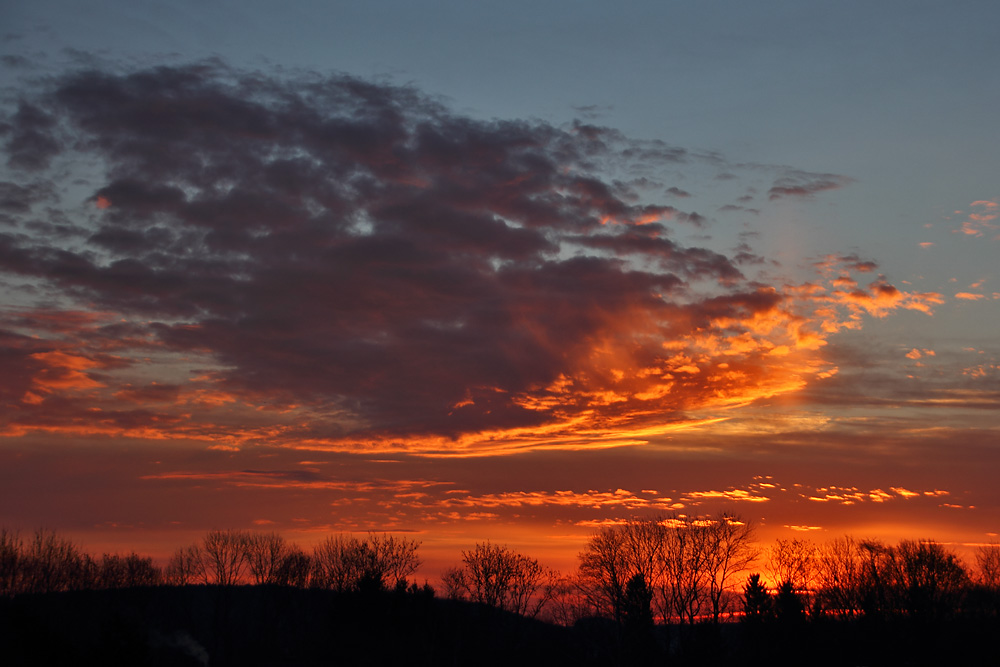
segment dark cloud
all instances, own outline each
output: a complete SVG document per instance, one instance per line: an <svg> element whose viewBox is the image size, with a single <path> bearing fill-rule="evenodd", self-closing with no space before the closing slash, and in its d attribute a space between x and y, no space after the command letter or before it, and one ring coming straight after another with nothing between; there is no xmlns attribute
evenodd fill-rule
<svg viewBox="0 0 1000 667"><path fill-rule="evenodd" d="M726 204L719 208L719 212L743 212L750 213L756 215L761 214L759 209L730 204Z"/></svg>
<svg viewBox="0 0 1000 667"><path fill-rule="evenodd" d="M783 198L790 197L808 198L818 193L842 188L852 183L853 179L835 174L819 174L794 170L790 170L775 180L773 185L768 191L768 196L771 201Z"/></svg>
<svg viewBox="0 0 1000 667"><path fill-rule="evenodd" d="M820 270L826 270L832 267L837 267L852 271L863 273L870 273L875 271L879 268L877 262L869 259L864 259L855 253L848 254L828 255L816 261L815 264Z"/></svg>
<svg viewBox="0 0 1000 667"><path fill-rule="evenodd" d="M31 210L32 206L37 203L53 199L53 189L51 184L42 182L23 185L10 182L0 182L0 211L11 213L26 213Z"/></svg>
<svg viewBox="0 0 1000 667"><path fill-rule="evenodd" d="M31 61L27 58L20 55L5 54L0 56L0 60L5 66L13 68L25 68L30 66Z"/></svg>
<svg viewBox="0 0 1000 667"><path fill-rule="evenodd" d="M5 137L5 148L8 167L29 171L38 171L46 168L54 156L59 153L61 146L56 136L56 122L52 115L35 105L22 101L18 106L17 111L5 122L0 122L0 136Z"/></svg>
<svg viewBox="0 0 1000 667"><path fill-rule="evenodd" d="M57 78L16 106L2 124L12 169L40 173L58 156L101 165L81 211L51 209L46 219L23 224L24 234L0 234L0 270L56 289L61 297L114 316L101 323L81 325L57 356L36 355L10 343L7 364L24 379L7 393L27 406L61 399L85 407L84 396L62 396L46 373L78 391L103 392L104 424L126 430L146 419L172 425L178 417L122 406L208 400L182 381L115 380L109 352L134 360L154 348L182 359L204 354L215 366L200 377L217 391L260 405L291 405L310 412L309 437L459 436L499 429L536 429L589 415L597 423L630 420L634 411L665 421L681 419L685 410L739 391L741 383L769 385L762 349L748 342L762 316L792 322L786 294L750 283L736 266L761 261L744 247L732 258L704 248L686 247L669 238L671 220L706 225L703 215L643 200L636 191L653 182L641 176L624 181L605 176L602 165L682 165L691 154L662 142L629 140L616 130L577 122L565 130L541 122L480 120L457 115L420 91L342 76L285 78L208 63L116 73L93 68ZM16 217L51 195L43 186L9 183L0 188L0 206ZM727 340L741 337L740 352L726 352ZM720 362L724 373L700 373Z"/></svg>

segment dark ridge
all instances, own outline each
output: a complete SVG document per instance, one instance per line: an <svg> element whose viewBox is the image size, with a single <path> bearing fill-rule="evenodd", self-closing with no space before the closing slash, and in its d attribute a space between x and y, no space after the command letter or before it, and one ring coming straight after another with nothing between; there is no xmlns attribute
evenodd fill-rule
<svg viewBox="0 0 1000 667"><path fill-rule="evenodd" d="M290 665L467 665L606 664L606 660L589 658L573 629L547 624L481 605L437 598L425 592L339 593L327 590L262 585L258 586L183 586L30 594L0 600L0 663L7 665L212 665Z"/></svg>
<svg viewBox="0 0 1000 667"><path fill-rule="evenodd" d="M370 665L436 666L459 665L673 665L677 666L786 665L845 667L856 665L911 666L976 663L983 656L993 655L1000 617L997 596L982 589L969 600L962 616L929 624L905 618L841 619L826 617L811 621L678 625L618 624L609 619L586 618L567 628L467 602L437 598L428 590L337 593L329 590L260 585L256 586L171 586L26 594L0 600L0 664L12 667L23 665L269 666Z"/></svg>

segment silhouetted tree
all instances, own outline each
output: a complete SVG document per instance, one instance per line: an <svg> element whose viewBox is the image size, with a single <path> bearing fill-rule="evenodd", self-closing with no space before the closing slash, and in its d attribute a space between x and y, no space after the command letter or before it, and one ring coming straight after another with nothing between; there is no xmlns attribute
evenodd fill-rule
<svg viewBox="0 0 1000 667"><path fill-rule="evenodd" d="M893 613L898 604L896 581L897 576L894 550L880 540L866 539L858 542L858 550L860 557L859 600L863 614L868 618L883 618Z"/></svg>
<svg viewBox="0 0 1000 667"><path fill-rule="evenodd" d="M705 612L710 612L716 622L728 608L738 574L744 571L757 557L753 526L737 516L723 513L713 518L672 517L632 521L602 529L590 539L580 557L580 579L586 595L597 611L620 621L626 581L636 574L642 574L654 594L654 601L664 619L673 618L683 623L692 623Z"/></svg>
<svg viewBox="0 0 1000 667"><path fill-rule="evenodd" d="M776 591L773 604L774 618L780 623L787 625L792 625L797 624L804 620L805 612L804 606L791 581L787 580L780 583Z"/></svg>
<svg viewBox="0 0 1000 667"><path fill-rule="evenodd" d="M554 578L549 585L549 600L540 614L543 619L551 623L568 627L572 626L580 620L591 615L591 606L584 595L579 576L575 575L562 575Z"/></svg>
<svg viewBox="0 0 1000 667"><path fill-rule="evenodd" d="M630 570L625 553L626 543L624 532L618 525L601 529L589 539L583 552L579 554L579 570L581 585L589 602L598 613L613 618L616 622L620 622L623 608L625 584L634 573Z"/></svg>
<svg viewBox="0 0 1000 667"><path fill-rule="evenodd" d="M747 662L752 665L763 664L762 660L769 637L764 628L773 620L772 599L767 587L761 580L760 574L754 573L749 576L743 588L743 607L744 615L741 620L745 634L745 649Z"/></svg>
<svg viewBox="0 0 1000 667"><path fill-rule="evenodd" d="M240 583L248 564L248 547L250 536L249 532L238 530L212 530L204 537L201 550L201 555L204 569L208 582L226 586Z"/></svg>
<svg viewBox="0 0 1000 667"><path fill-rule="evenodd" d="M622 633L625 663L631 665L643 665L652 659L655 647L653 634L654 620L651 606L653 593L646 583L644 575L638 572L630 578L625 586L622 616Z"/></svg>
<svg viewBox="0 0 1000 667"><path fill-rule="evenodd" d="M127 555L109 554L104 554L96 569L95 587L111 589L116 588L125 588L157 585L161 583L162 573L150 557L143 557L133 552Z"/></svg>
<svg viewBox="0 0 1000 667"><path fill-rule="evenodd" d="M404 581L420 567L420 561L417 555L419 543L409 539L393 536L385 533L381 534L369 533L367 543L370 549L370 553L368 565L368 576L378 582L381 587L394 586Z"/></svg>
<svg viewBox="0 0 1000 667"><path fill-rule="evenodd" d="M13 530L2 528L0 532L0 597L10 597L21 591L23 570L23 553L24 545L19 535Z"/></svg>
<svg viewBox="0 0 1000 667"><path fill-rule="evenodd" d="M192 584L198 582L207 583L207 575L205 570L201 548L197 544L179 549L172 554L164 571L164 577L168 584L180 586Z"/></svg>
<svg viewBox="0 0 1000 667"><path fill-rule="evenodd" d="M287 586L304 587L308 584L312 563L310 557L301 550L298 546L293 544L289 548L282 559L275 576L275 583Z"/></svg>
<svg viewBox="0 0 1000 667"><path fill-rule="evenodd" d="M985 545L978 546L976 553L977 573L977 580L982 586L995 591L1000 591L1000 544L993 543Z"/></svg>
<svg viewBox="0 0 1000 667"><path fill-rule="evenodd" d="M418 569L420 562L416 554L420 543L408 539L370 533L366 541L343 535L331 536L313 548L311 585L341 591L394 587L398 581L403 580Z"/></svg>
<svg viewBox="0 0 1000 667"><path fill-rule="evenodd" d="M933 541L917 541L903 540L893 547L876 540L855 540L848 537L835 541L822 550L819 569L819 597L828 612L845 615L863 614L872 620L897 615L906 615L910 617L936 618L957 607L961 593L968 585L968 575L958 557Z"/></svg>
<svg viewBox="0 0 1000 667"><path fill-rule="evenodd" d="M252 532L247 534L245 546L247 555L247 564L254 583L259 584L270 584L277 583L280 568L289 552L289 546L281 535L274 533Z"/></svg>
<svg viewBox="0 0 1000 667"><path fill-rule="evenodd" d="M463 565L446 571L443 578L449 596L462 598L531 617L536 616L547 602L551 593L550 585L554 580L554 575L534 559L516 552L505 546L488 543L478 544L473 550L462 552Z"/></svg>
<svg viewBox="0 0 1000 667"><path fill-rule="evenodd" d="M772 603L770 594L767 587L761 580L760 574L754 573L749 576L743 592L744 622L753 625L758 625L769 619L772 615Z"/></svg>
<svg viewBox="0 0 1000 667"><path fill-rule="evenodd" d="M895 549L899 594L902 610L914 617L926 620L937 620L953 612L959 605L962 593L968 586L969 576L957 555L948 551L941 544L928 540L916 541L902 540Z"/></svg>
<svg viewBox="0 0 1000 667"><path fill-rule="evenodd" d="M673 618L682 623L693 624L708 604L707 570L709 541L705 523L692 517L672 518L665 520L664 545L661 551L663 559L662 575L659 580L661 607L664 618Z"/></svg>
<svg viewBox="0 0 1000 667"><path fill-rule="evenodd" d="M757 558L759 553L755 541L755 529L751 523L737 516L726 513L721 513L704 527L707 533L705 564L713 621L717 623L722 613L728 610L729 596L735 577L746 570Z"/></svg>
<svg viewBox="0 0 1000 667"><path fill-rule="evenodd" d="M846 536L828 543L821 547L817 563L818 598L824 612L843 617L852 617L861 613L862 605L860 597L862 588L862 560L858 543L852 536Z"/></svg>
<svg viewBox="0 0 1000 667"><path fill-rule="evenodd" d="M810 589L814 584L816 576L818 552L816 545L807 540L797 539L777 539L773 545L768 549L767 558L768 571L773 582L791 582L796 592L801 592Z"/></svg>
<svg viewBox="0 0 1000 667"><path fill-rule="evenodd" d="M41 593L86 588L89 584L84 556L72 542L59 536L52 531L38 530L34 534L20 560L22 573L23 591Z"/></svg>

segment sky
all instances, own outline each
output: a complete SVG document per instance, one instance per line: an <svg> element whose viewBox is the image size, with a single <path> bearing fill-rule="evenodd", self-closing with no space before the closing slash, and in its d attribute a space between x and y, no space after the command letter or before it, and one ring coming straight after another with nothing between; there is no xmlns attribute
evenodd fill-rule
<svg viewBox="0 0 1000 667"><path fill-rule="evenodd" d="M428 578L482 540L503 543L567 572L592 532L628 518L731 511L757 523L759 538L931 538L960 550L997 539L1000 528L1000 274L1000 134L997 130L1000 7L992 2L415 2L75 2L40 0L0 5L0 525L27 531L44 526L68 534L93 551L138 550L162 558L214 527L277 531L306 546L337 531L395 531L419 540Z"/></svg>

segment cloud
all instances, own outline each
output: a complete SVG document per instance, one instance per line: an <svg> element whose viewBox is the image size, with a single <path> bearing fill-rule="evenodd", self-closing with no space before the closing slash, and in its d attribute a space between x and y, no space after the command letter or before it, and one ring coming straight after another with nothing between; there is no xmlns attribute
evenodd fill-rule
<svg viewBox="0 0 1000 667"><path fill-rule="evenodd" d="M765 285L746 277L738 266L761 261L744 246L734 257L672 239L672 223L709 224L702 215L643 199L629 182L607 176L616 169L678 168L700 157L662 142L629 140L616 130L578 122L565 129L537 121L472 119L413 89L339 75L290 77L201 63L119 72L94 68L54 77L5 116L3 139L15 177L0 189L0 203L20 231L0 234L0 271L52 297L3 315L4 433L89 431L117 437L190 438L229 448L261 441L306 448L411 449L440 453L510 452L537 446L580 448L635 443L703 419L691 411L732 407L799 389L832 369L817 352L835 332L902 307L930 312L938 297L901 291L881 276L863 288L851 274L874 266L855 257L828 257L814 283ZM83 202L52 202L56 159L95 166ZM844 177L784 170L770 196L804 196L847 184Z"/></svg>
<svg viewBox="0 0 1000 667"><path fill-rule="evenodd" d="M0 182L0 214L5 213L23 214L29 212L36 203L53 200L55 195L51 183L42 182L29 183L25 185L9 182Z"/></svg>
<svg viewBox="0 0 1000 667"><path fill-rule="evenodd" d="M722 499L734 502L766 502L771 499L763 495L758 495L743 489L732 489L724 491L700 491L687 493L685 498L696 501L703 499Z"/></svg>
<svg viewBox="0 0 1000 667"><path fill-rule="evenodd" d="M769 200L776 200L790 197L801 198L810 198L819 193L839 189L850 184L854 180L845 176L834 174L819 174L796 170L788 170L787 172L775 180L772 186L768 191Z"/></svg>
<svg viewBox="0 0 1000 667"><path fill-rule="evenodd" d="M979 200L971 203L969 207L973 209L961 223L960 228L952 231L974 237L981 237L992 234L994 239L999 238L1000 224L996 221L1000 215L1000 204L995 200ZM960 210L955 213L962 213Z"/></svg>
<svg viewBox="0 0 1000 667"><path fill-rule="evenodd" d="M969 204L972 210L962 222L961 227L951 231L968 236L977 237L990 236L995 240L1000 238L1000 224L996 221L1000 214L1000 204L995 200L987 200L983 199ZM955 211L956 215L964 213L962 211Z"/></svg>

